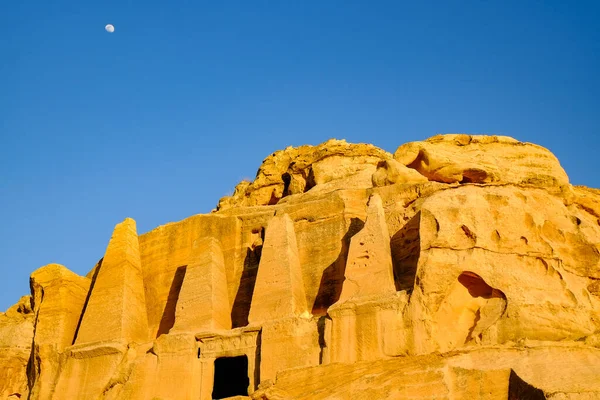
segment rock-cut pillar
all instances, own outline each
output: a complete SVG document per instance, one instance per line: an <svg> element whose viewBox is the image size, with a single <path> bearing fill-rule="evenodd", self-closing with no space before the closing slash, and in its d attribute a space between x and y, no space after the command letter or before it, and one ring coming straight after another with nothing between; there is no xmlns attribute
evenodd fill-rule
<svg viewBox="0 0 600 400"><path fill-rule="evenodd" d="M295 232L293 222L287 214L273 216L267 227L265 238L255 284L249 315L249 323L257 323L272 320L300 316L308 311L298 252Z"/></svg>
<svg viewBox="0 0 600 400"><path fill-rule="evenodd" d="M310 318L307 305L293 221L286 213L272 218L267 227L249 314L249 323L261 325L261 347L260 380L274 380L278 371L292 368L319 365L319 337L315 324Z"/></svg>
<svg viewBox="0 0 600 400"><path fill-rule="evenodd" d="M392 294L396 292L393 275L393 269L390 245L390 238L380 195L374 194L369 198L366 221L363 229L351 238L345 273L345 278L340 296L337 304L353 299L372 296Z"/></svg>
<svg viewBox="0 0 600 400"><path fill-rule="evenodd" d="M362 360L374 360L385 356L383 322L394 317L385 311L388 300L395 295L395 288L389 234L380 195L375 194L370 197L367 209L367 214L364 227L351 238L345 272L345 278L339 300L327 310L331 320L331 340L330 361L335 362L343 362L350 363Z"/></svg>
<svg viewBox="0 0 600 400"><path fill-rule="evenodd" d="M211 237L200 239L196 242L192 257L187 267L177 303L173 331L193 331L215 329L231 329L231 315L228 294L227 281L223 255L219 241Z"/></svg>
<svg viewBox="0 0 600 400"><path fill-rule="evenodd" d="M133 219L127 218L121 223L116 225L98 273L87 305L83 317L76 340L76 344L100 341L113 341L142 342L148 339L148 327L143 278L136 223Z"/></svg>

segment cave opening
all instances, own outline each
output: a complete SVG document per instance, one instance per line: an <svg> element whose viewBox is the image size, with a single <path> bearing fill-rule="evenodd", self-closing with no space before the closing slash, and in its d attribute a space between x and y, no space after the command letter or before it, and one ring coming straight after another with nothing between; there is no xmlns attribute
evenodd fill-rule
<svg viewBox="0 0 600 400"><path fill-rule="evenodd" d="M246 355L234 357L225 357L217 358L214 363L214 382L212 396L213 399L220 399L240 395L247 396L250 382L248 375L248 359Z"/></svg>

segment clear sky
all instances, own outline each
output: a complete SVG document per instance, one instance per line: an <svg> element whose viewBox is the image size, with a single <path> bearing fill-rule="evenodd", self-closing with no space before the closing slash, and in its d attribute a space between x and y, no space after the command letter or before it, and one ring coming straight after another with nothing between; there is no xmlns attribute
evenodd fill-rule
<svg viewBox="0 0 600 400"><path fill-rule="evenodd" d="M264 156L290 145L317 144L333 137L351 142L369 142L392 152L401 144L441 133L485 133L506 135L545 146L557 154L573 183L599 187L598 164L600 138L600 1L528 1L242 0L238 1L128 0L79 1L15 0L0 4L0 311L5 309L29 291L28 278L32 271L53 261L84 275L102 256L115 224L129 216L137 220L138 234L197 213L206 213L243 178L253 178ZM103 30L107 23L115 25L114 34Z"/></svg>

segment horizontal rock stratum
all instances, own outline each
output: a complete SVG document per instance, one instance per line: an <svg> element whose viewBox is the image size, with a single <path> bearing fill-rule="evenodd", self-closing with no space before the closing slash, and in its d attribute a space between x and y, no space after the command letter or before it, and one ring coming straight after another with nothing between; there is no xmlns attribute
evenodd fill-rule
<svg viewBox="0 0 600 400"><path fill-rule="evenodd" d="M108 399L199 400L222 398L291 399L600 399L600 190L570 185L566 174L553 154L543 147L500 136L438 135L422 142L404 143L392 154L371 145L332 140L317 146L304 146L277 151L265 159L253 182L240 182L232 195L221 199L213 213L193 216L138 236L135 221L128 219L116 226L105 254L85 278L56 263L45 266L31 274L31 294L0 315L0 397L14 399Z"/></svg>

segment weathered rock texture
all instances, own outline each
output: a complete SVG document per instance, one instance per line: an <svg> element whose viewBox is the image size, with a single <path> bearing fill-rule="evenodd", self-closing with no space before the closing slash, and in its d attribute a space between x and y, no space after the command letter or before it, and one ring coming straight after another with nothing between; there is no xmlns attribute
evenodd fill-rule
<svg viewBox="0 0 600 400"><path fill-rule="evenodd" d="M55 263L38 269L31 277L32 293L0 316L0 394L1 398L58 399L207 399L239 396L260 399L600 399L600 190L572 186L556 158L545 148L501 136L440 135L422 142L403 144L393 155L375 147L332 140L318 146L290 148L272 154L262 164L253 182L240 182L232 196L221 199L214 213L194 216L138 236L133 219L117 225L104 256L86 277L80 277Z"/></svg>
<svg viewBox="0 0 600 400"><path fill-rule="evenodd" d="M204 238L197 241L194 246L194 255L189 266L181 267L181 288L176 299L177 306L173 331L184 331L198 329L222 329L227 330L231 329L231 317L224 260L219 241L214 238Z"/></svg>
<svg viewBox="0 0 600 400"><path fill-rule="evenodd" d="M4 313L0 313L0 398L5 399L17 399L24 395L29 391L28 373L28 363L31 356L34 330L34 316L30 296L25 296L20 299L18 303L11 307Z"/></svg>

